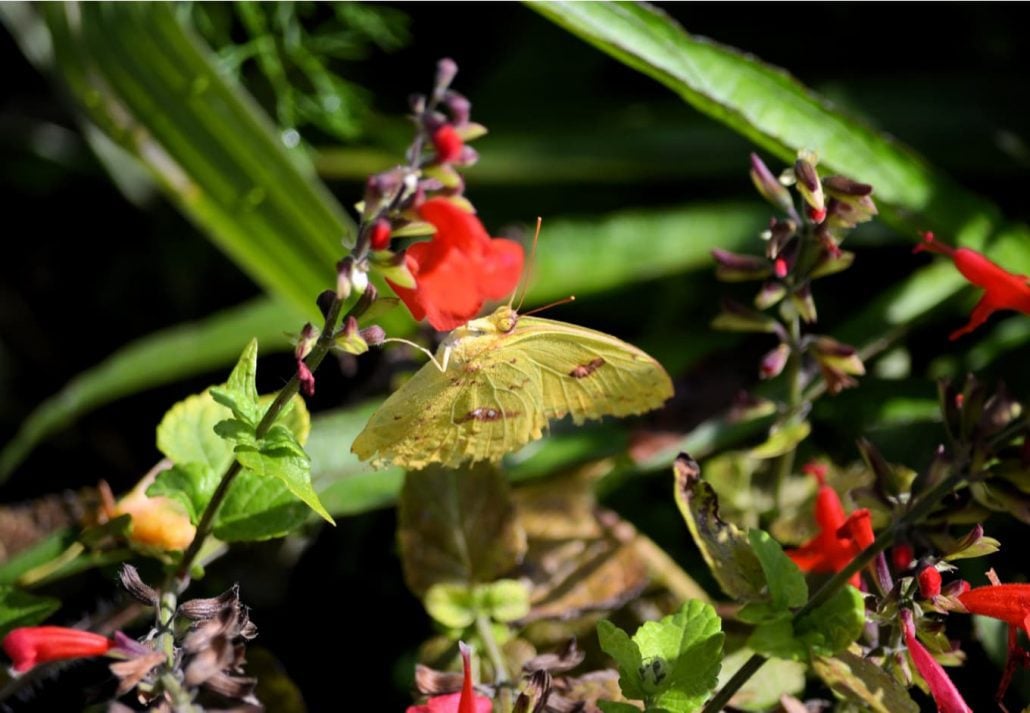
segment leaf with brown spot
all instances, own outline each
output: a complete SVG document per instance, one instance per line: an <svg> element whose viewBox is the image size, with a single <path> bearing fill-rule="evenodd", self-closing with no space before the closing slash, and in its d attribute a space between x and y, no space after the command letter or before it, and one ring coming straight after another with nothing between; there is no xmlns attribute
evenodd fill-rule
<svg viewBox="0 0 1030 713"><path fill-rule="evenodd" d="M718 498L709 484L701 480L699 465L686 454L681 454L676 460L673 467L675 478L675 499L693 537L712 573L725 593L736 600L747 601L762 601L768 598L764 591L766 581L759 561L752 549L746 533L731 523L722 520L719 514Z"/></svg>
<svg viewBox="0 0 1030 713"><path fill-rule="evenodd" d="M420 597L433 585L442 582L468 584L489 582L513 568L521 561L526 550L525 534L518 521L507 480L494 466L481 465L457 470L434 467L407 473L398 504L398 535L405 580L411 590Z"/></svg>
<svg viewBox="0 0 1030 713"><path fill-rule="evenodd" d="M842 651L831 657L815 657L812 662L815 673L840 696L854 702L875 713L918 713L920 708L901 685L878 665L871 661L858 656L848 651Z"/></svg>

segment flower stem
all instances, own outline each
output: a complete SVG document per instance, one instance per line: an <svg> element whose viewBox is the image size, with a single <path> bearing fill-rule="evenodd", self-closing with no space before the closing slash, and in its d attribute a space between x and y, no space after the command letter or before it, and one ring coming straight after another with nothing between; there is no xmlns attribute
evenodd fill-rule
<svg viewBox="0 0 1030 713"><path fill-rule="evenodd" d="M205 541L213 529L215 517L233 482L242 470L240 463L234 460L225 472L204 511L199 522L193 539L185 551L176 571L176 578L180 583L180 591L184 589L189 577L190 570ZM343 306L343 301L338 298L333 300L327 311L322 331L315 345L305 361L309 369L314 373L333 345L335 332ZM299 378L295 372L290 380L279 392L263 416L256 429L256 435L258 439L262 438L274 424L281 411L299 391ZM344 318L351 316L355 308L363 302L359 299Z"/></svg>
<svg viewBox="0 0 1030 713"><path fill-rule="evenodd" d="M949 475L944 478L920 498L896 521L879 535L872 544L861 552L843 569L832 576L792 617L792 622L796 622L826 602L844 586L853 575L863 569L880 553L892 544L897 534L922 520L937 506L942 499L956 488L965 477L965 462L961 467L957 464ZM717 713L725 707L733 696L768 659L762 654L754 654L703 708L702 713Z"/></svg>
<svg viewBox="0 0 1030 713"><path fill-rule="evenodd" d="M493 635L489 618L481 614L476 617L476 629L483 643L494 670L494 683L499 692L499 705L502 712L507 713L512 707L510 688L506 685L511 679L502 653Z"/></svg>
<svg viewBox="0 0 1030 713"><path fill-rule="evenodd" d="M791 352L785 369L788 386L786 412L790 420L796 419L802 410L803 396L803 384L800 317L795 309L788 324ZM793 447L787 452L780 456L776 464L775 477L775 503L777 512L782 512L786 482L793 471L797 447Z"/></svg>

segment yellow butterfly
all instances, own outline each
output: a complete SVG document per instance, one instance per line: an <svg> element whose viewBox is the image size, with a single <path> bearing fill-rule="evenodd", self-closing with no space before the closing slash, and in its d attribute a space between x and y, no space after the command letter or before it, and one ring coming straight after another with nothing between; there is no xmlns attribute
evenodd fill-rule
<svg viewBox="0 0 1030 713"><path fill-rule="evenodd" d="M415 470L436 462L454 468L467 461L495 460L542 436L550 420L570 415L576 424L603 417L639 414L659 407L674 394L671 379L659 363L640 349L602 332L548 319L520 315L508 304L451 332L440 346L436 356L384 402L355 440L351 451L378 467L391 464Z"/></svg>

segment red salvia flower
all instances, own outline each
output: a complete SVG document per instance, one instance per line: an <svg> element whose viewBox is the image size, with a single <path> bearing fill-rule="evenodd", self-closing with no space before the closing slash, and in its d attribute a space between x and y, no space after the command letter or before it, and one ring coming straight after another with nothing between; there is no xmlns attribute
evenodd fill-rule
<svg viewBox="0 0 1030 713"><path fill-rule="evenodd" d="M391 239L391 227L390 222L384 219L380 219L372 226L370 236L370 245L373 250L378 251L388 249Z"/></svg>
<svg viewBox="0 0 1030 713"><path fill-rule="evenodd" d="M996 700L1000 703L1004 697L1017 667L1021 665L1025 667L1030 666L1030 652L1025 651L1018 644L1017 633L1020 628L1030 637L1030 584L1000 584L991 569L988 573L993 585L970 589L957 595L957 599L968 612L1001 620L1009 625L1007 660L1003 675L996 693Z"/></svg>
<svg viewBox="0 0 1030 713"><path fill-rule="evenodd" d="M848 566L854 557L874 540L868 509L857 510L849 517L845 516L843 506L837 492L825 483L826 467L819 464L808 464L802 470L818 479L819 486L814 509L814 516L820 531L816 536L799 548L787 550L786 554L805 572L834 573ZM858 588L861 582L860 575L856 573L849 582Z"/></svg>
<svg viewBox="0 0 1030 713"><path fill-rule="evenodd" d="M436 160L440 163L451 163L458 160L461 155L464 143L460 135L453 125L449 124L443 124L432 134L432 140L436 153Z"/></svg>
<svg viewBox="0 0 1030 713"><path fill-rule="evenodd" d="M470 648L461 641L459 647L463 661L463 669L464 673L463 686L461 692L431 697L425 704L409 706L406 713L491 713L493 708L491 699L485 696L475 694L472 681L470 654Z"/></svg>
<svg viewBox="0 0 1030 713"><path fill-rule="evenodd" d="M448 331L464 324L478 313L486 300L499 299L511 293L519 281L524 259L522 246L515 241L504 239L491 239L479 219L444 198L434 198L424 202L418 209L421 219L435 226L436 232L431 240L414 244L406 252L407 267L417 283L414 289L405 288L390 282L391 286L417 320L427 319L436 330Z"/></svg>
<svg viewBox="0 0 1030 713"><path fill-rule="evenodd" d="M911 611L903 608L900 613L905 641L912 661L929 688L940 713L972 713L972 710L966 703L946 672L916 637L914 623Z"/></svg>
<svg viewBox="0 0 1030 713"><path fill-rule="evenodd" d="M13 663L14 670L20 673L26 672L36 665L56 661L107 654L115 645L114 641L96 633L77 629L55 626L18 627L10 632L3 638L3 649Z"/></svg>
<svg viewBox="0 0 1030 713"><path fill-rule="evenodd" d="M939 571L933 565L928 565L917 575L917 579L921 596L925 599L933 599L941 594L942 577Z"/></svg>
<svg viewBox="0 0 1030 713"><path fill-rule="evenodd" d="M949 337L952 341L984 324L993 312L1001 310L1012 310L1030 314L1030 283L1026 276L1010 273L977 251L965 247L955 248L935 241L933 233L927 232L923 234L924 241L915 247L914 252L926 251L943 254L951 258L958 270L969 282L986 290L984 294L973 310L969 322L963 327L951 333Z"/></svg>

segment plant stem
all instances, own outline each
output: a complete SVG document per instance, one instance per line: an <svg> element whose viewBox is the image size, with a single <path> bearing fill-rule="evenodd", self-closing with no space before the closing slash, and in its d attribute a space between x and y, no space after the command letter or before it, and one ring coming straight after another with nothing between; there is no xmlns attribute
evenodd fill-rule
<svg viewBox="0 0 1030 713"><path fill-rule="evenodd" d="M498 689L500 696L499 704L501 711L506 713L511 710L512 706L510 698L511 691L507 685L510 677L503 655L493 635L490 619L481 614L476 617L476 628L483 643L494 670L494 684Z"/></svg>
<svg viewBox="0 0 1030 713"><path fill-rule="evenodd" d="M191 568L200 550L213 528L215 517L233 482L242 470L242 466L235 459L225 472L204 511L199 522L193 539L185 551L176 571L176 578L180 583L180 591L185 588ZM316 370L333 345L334 335L343 305L343 301L337 298L332 301L327 311L322 331L315 345L305 361L312 373ZM298 392L300 383L298 376L295 372L289 381L279 392L263 416L256 429L257 439L263 438L274 423L283 409ZM355 311L353 306L344 319ZM361 304L361 299L354 306Z"/></svg>
<svg viewBox="0 0 1030 713"><path fill-rule="evenodd" d="M792 617L792 622L796 622L829 600L856 573L865 567L891 544L898 533L917 523L930 513L944 497L953 491L964 479L965 462L968 458L964 458L962 465L956 464L951 473L928 491L917 501L896 521L879 535L871 545L861 552L843 569L832 576ZM702 713L717 713L725 707L733 696L768 659L762 654L754 654L703 708Z"/></svg>
<svg viewBox="0 0 1030 713"><path fill-rule="evenodd" d="M790 420L796 419L803 401L801 334L800 317L795 309L789 323L790 346L791 350L786 367L786 376L788 383L788 389L786 411ZM778 460L775 472L775 503L777 512L781 512L783 508L784 491L787 480L793 471L796 453L796 447L792 447L788 452L783 454Z"/></svg>

